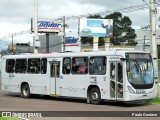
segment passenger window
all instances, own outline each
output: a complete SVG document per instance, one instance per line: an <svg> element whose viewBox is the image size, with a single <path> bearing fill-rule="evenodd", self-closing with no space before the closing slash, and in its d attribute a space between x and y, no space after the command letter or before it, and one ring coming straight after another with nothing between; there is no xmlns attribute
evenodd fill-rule
<svg viewBox="0 0 160 120"><path fill-rule="evenodd" d="M101 57L97 56L99 57L91 57L89 61L89 74L101 75L105 75L106 73L106 57Z"/></svg>
<svg viewBox="0 0 160 120"><path fill-rule="evenodd" d="M27 60L25 59L17 59L16 62L15 69L15 73L26 73L27 67Z"/></svg>
<svg viewBox="0 0 160 120"><path fill-rule="evenodd" d="M118 82L123 83L123 72L122 63L118 63Z"/></svg>
<svg viewBox="0 0 160 120"><path fill-rule="evenodd" d="M64 58L63 61L63 71L62 69L63 74L70 74L71 66L71 58Z"/></svg>
<svg viewBox="0 0 160 120"><path fill-rule="evenodd" d="M6 61L6 72L9 73L14 73L15 60L13 59L9 59L7 60Z"/></svg>
<svg viewBox="0 0 160 120"><path fill-rule="evenodd" d="M51 66L51 77L55 77L59 78L60 76L60 63L52 63ZM56 73L55 71L56 69ZM56 67L56 68L55 69L55 67Z"/></svg>
<svg viewBox="0 0 160 120"><path fill-rule="evenodd" d="M26 72L33 74L39 74L40 72L40 59L36 58L32 59L28 59L28 71Z"/></svg>
<svg viewBox="0 0 160 120"><path fill-rule="evenodd" d="M115 80L115 73L116 75L115 70L115 63L110 63L110 78L111 80Z"/></svg>
<svg viewBox="0 0 160 120"><path fill-rule="evenodd" d="M60 63L57 63L57 73L56 77L60 77Z"/></svg>
<svg viewBox="0 0 160 120"><path fill-rule="evenodd" d="M42 58L41 61L41 74L46 74L47 70L47 59L46 58Z"/></svg>
<svg viewBox="0 0 160 120"><path fill-rule="evenodd" d="M88 72L88 58L86 57L75 57L73 58L72 59L72 74L87 74Z"/></svg>

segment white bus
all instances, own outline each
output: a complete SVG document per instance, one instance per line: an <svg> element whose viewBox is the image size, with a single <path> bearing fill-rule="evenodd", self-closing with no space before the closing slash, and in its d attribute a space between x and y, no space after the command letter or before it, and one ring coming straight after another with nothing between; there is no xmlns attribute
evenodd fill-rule
<svg viewBox="0 0 160 120"><path fill-rule="evenodd" d="M102 100L121 101L129 101L151 99L154 97L155 86L154 77L154 73L152 59L150 53L143 52L139 51L119 50L108 50L110 51L90 52L83 52L77 53L69 52L65 53L37 54L11 55L3 56L2 61L2 70L1 74L2 84L2 90L12 92L16 92L20 93L22 97L27 98L31 96L29 95L35 94L55 96L62 97L72 97L85 98L88 103L96 104L100 104Z"/></svg>

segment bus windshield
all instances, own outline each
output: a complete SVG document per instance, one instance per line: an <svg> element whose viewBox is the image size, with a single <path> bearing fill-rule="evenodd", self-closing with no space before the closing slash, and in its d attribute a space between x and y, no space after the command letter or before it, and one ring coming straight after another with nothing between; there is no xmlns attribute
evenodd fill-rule
<svg viewBox="0 0 160 120"><path fill-rule="evenodd" d="M127 55L126 53L127 61L127 74L129 82L136 88L141 89L143 89L145 85L146 87L148 84L148 88L150 88L153 84L154 80L153 79L153 65L151 57L149 53L128 53Z"/></svg>

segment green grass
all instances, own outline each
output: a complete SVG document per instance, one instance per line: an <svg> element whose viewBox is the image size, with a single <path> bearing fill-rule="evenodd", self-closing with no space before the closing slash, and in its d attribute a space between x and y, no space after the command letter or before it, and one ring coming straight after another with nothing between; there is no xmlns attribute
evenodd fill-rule
<svg viewBox="0 0 160 120"><path fill-rule="evenodd" d="M10 117L0 117L0 120L20 120L18 118Z"/></svg>
<svg viewBox="0 0 160 120"><path fill-rule="evenodd" d="M146 103L153 104L160 104L160 97L157 97L150 100L147 100Z"/></svg>

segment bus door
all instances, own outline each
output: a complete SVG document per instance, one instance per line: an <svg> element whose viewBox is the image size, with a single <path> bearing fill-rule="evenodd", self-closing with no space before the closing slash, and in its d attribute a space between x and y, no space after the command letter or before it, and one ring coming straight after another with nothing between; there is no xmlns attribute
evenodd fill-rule
<svg viewBox="0 0 160 120"><path fill-rule="evenodd" d="M110 94L110 100L123 100L123 62L110 62L110 76L109 74L110 80L110 90L109 88Z"/></svg>
<svg viewBox="0 0 160 120"><path fill-rule="evenodd" d="M53 61L51 62L50 63L50 94L54 96L54 95L58 95L59 93L60 79L60 61Z"/></svg>

